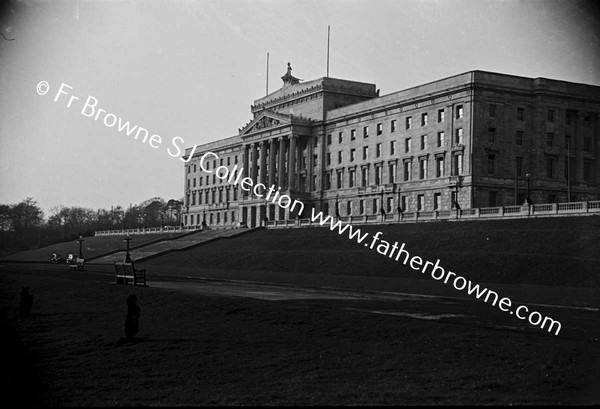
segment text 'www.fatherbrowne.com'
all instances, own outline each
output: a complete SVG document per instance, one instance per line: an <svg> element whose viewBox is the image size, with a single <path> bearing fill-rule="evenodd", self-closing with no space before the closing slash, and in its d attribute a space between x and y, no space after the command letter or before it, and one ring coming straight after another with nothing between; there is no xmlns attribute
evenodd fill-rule
<svg viewBox="0 0 600 409"><path fill-rule="evenodd" d="M474 285L471 281L451 271L447 271L441 266L439 258L435 263L424 260L418 256L411 256L405 248L405 242L400 245L397 241L392 244L385 240L381 239L382 233L378 232L369 239L370 234L350 224L337 220L330 216L324 216L322 212L317 213L313 207L311 217L313 222L317 222L322 226L329 227L331 231L337 231L339 235L347 234L349 239L361 244L370 249L374 249L380 254L403 264L408 265L414 270L424 274L429 273L433 279L452 285L456 290L465 291L470 295L487 303L491 301L492 306L497 306L501 311L516 315L519 320L527 320L531 324L551 332L555 329L554 335L558 335L561 329L561 323L536 311L530 312L527 306L521 305L513 309L513 304L510 298L505 297L500 299L498 293L483 287L478 284Z"/></svg>

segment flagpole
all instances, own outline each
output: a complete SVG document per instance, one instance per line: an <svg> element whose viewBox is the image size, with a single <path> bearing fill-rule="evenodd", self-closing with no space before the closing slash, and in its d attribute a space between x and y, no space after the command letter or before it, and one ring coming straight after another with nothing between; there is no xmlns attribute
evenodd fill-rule
<svg viewBox="0 0 600 409"><path fill-rule="evenodd" d="M328 32L327 49L327 75L325 76L329 77L329 62L330 44L330 25L328 25Z"/></svg>
<svg viewBox="0 0 600 409"><path fill-rule="evenodd" d="M269 70L269 52L267 52L266 72L266 95L268 95L268 90L269 82L268 84Z"/></svg>

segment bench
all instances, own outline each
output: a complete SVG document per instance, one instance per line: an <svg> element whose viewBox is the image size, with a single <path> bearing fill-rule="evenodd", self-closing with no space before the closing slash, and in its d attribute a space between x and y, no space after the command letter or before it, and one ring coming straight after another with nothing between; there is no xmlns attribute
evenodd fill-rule
<svg viewBox="0 0 600 409"><path fill-rule="evenodd" d="M115 262L116 284L122 284L127 285L130 283L134 285L141 285L146 286L146 270L136 270L133 263Z"/></svg>

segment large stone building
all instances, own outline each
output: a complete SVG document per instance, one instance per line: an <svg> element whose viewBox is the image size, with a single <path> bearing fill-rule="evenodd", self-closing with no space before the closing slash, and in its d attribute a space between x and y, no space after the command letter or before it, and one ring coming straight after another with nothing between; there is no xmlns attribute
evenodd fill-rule
<svg viewBox="0 0 600 409"><path fill-rule="evenodd" d="M234 136L186 150L187 161L184 172L185 196L183 224L198 227L203 221L212 226L259 225L264 219L279 220L310 217L310 207L341 216L454 209L458 203L461 209L521 204L529 198L535 203L546 203L600 199L600 150L599 135L600 87L542 78L529 78L479 71L472 71L382 96L373 84L326 77L303 82L292 76L289 64L282 88L254 102L251 108L253 119ZM240 189L238 182L219 179L215 173L220 165L219 172L240 170L255 181L306 204L302 215L299 206L286 208ZM216 154L206 156L201 168L200 160L207 151Z"/></svg>

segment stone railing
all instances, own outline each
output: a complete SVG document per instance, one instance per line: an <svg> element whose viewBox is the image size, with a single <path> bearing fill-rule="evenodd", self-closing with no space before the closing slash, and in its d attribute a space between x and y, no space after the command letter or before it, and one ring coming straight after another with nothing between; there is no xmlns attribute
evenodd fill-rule
<svg viewBox="0 0 600 409"><path fill-rule="evenodd" d="M95 232L95 236L120 235L142 235L149 234L172 233L185 233L198 230L201 230L201 226L194 226L180 227L166 226L164 227L130 229L111 230L97 231Z"/></svg>
<svg viewBox="0 0 600 409"><path fill-rule="evenodd" d="M344 223L361 224L377 224L443 220L516 218L557 216L579 214L600 214L600 201L579 202L523 205L519 206L506 206L457 210L449 210L395 213L391 214L377 214L354 216L343 216L338 219L331 215L335 224L339 220ZM310 218L267 222L268 228L319 226L318 221L312 222ZM329 219L326 225L330 225Z"/></svg>

